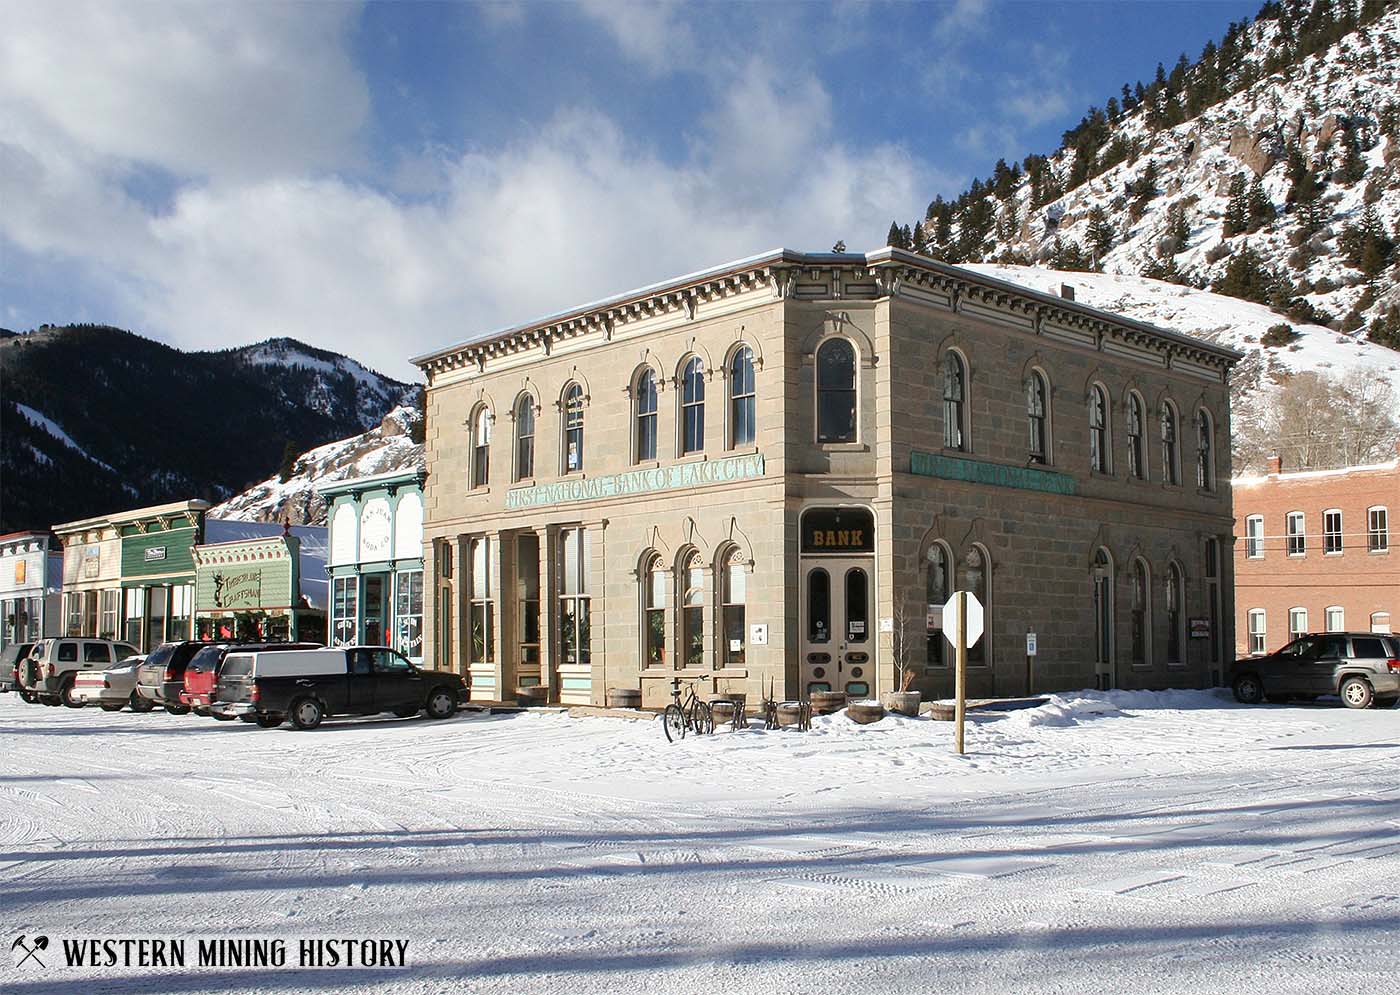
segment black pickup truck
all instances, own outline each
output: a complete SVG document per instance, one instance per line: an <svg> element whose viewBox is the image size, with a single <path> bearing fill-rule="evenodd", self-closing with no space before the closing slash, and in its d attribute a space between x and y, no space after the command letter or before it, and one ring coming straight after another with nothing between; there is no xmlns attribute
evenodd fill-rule
<svg viewBox="0 0 1400 995"><path fill-rule="evenodd" d="M289 718L298 729L315 729L326 716L379 714L387 711L404 718L422 711L431 719L450 718L468 695L462 676L448 672L420 669L395 651L381 647L361 646L297 650L269 650L228 653L219 672L217 696L210 706L212 713L254 721L264 728L276 727Z"/></svg>

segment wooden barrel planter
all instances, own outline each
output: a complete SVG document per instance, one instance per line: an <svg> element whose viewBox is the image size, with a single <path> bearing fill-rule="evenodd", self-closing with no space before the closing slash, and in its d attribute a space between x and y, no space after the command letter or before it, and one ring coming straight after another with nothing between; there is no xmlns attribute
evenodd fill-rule
<svg viewBox="0 0 1400 995"><path fill-rule="evenodd" d="M740 692L719 692L708 695L707 701L712 705L718 702L725 701L730 702L736 705L745 705L747 697L746 693Z"/></svg>
<svg viewBox="0 0 1400 995"><path fill-rule="evenodd" d="M803 702L781 702L776 705L776 712L777 724L779 728L793 728L802 729L806 727L807 709Z"/></svg>
<svg viewBox="0 0 1400 995"><path fill-rule="evenodd" d="M737 706L733 701L722 698L711 700L710 706L713 722L716 727L733 723Z"/></svg>
<svg viewBox="0 0 1400 995"><path fill-rule="evenodd" d="M848 705L846 709L846 714L850 719L858 724L872 724L883 719L887 713L884 705L874 702L855 702Z"/></svg>
<svg viewBox="0 0 1400 995"><path fill-rule="evenodd" d="M826 691L815 691L810 694L811 711L815 715L833 714L847 705L847 696L844 692Z"/></svg>
<svg viewBox="0 0 1400 995"><path fill-rule="evenodd" d="M889 712L909 717L918 717L921 703L921 691L895 691L885 693L882 698L882 703Z"/></svg>
<svg viewBox="0 0 1400 995"><path fill-rule="evenodd" d="M525 707L536 707L548 704L549 696L549 687L544 685L536 685L516 687L516 701L518 706Z"/></svg>
<svg viewBox="0 0 1400 995"><path fill-rule="evenodd" d="M618 688L609 688L606 695L606 705L610 708L624 708L637 709L641 707L642 697L640 689Z"/></svg>

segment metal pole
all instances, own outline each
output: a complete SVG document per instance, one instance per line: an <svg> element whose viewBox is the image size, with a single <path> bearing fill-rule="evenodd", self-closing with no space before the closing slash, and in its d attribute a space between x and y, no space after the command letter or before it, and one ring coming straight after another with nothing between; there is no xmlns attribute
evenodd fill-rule
<svg viewBox="0 0 1400 995"><path fill-rule="evenodd" d="M956 752L960 755L964 755L964 728L966 697L966 674L967 658L966 631L967 591L957 591L958 612L956 650L955 697L955 736Z"/></svg>

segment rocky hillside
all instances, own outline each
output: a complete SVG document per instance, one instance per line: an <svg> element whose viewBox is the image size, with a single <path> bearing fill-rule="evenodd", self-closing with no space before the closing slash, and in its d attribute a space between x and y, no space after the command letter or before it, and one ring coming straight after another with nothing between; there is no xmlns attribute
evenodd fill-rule
<svg viewBox="0 0 1400 995"><path fill-rule="evenodd" d="M414 400L417 388L380 375L343 356L283 338L218 352L186 352L107 325L55 326L0 338L0 481L0 531L33 528L140 505L194 497L220 501L289 464L304 450L375 428L391 409Z"/></svg>
<svg viewBox="0 0 1400 995"><path fill-rule="evenodd" d="M1218 46L1212 42L1194 63L1183 59L1169 75L1160 67L1152 85L1127 86L1067 133L1061 150L998 169L953 202L936 199L917 225L891 227L891 241L955 263L993 262L1151 277L1251 301L1273 309L1276 324L1329 328L1345 339L1308 334L1301 344L1362 340L1400 348L1400 91L1400 10L1395 3L1290 0L1265 4L1254 23L1231 25Z"/></svg>
<svg viewBox="0 0 1400 995"><path fill-rule="evenodd" d="M282 473L277 474L220 504L210 513L216 518L245 521L289 521L293 524L327 525L326 504L315 492L318 486L353 477L367 476L424 465L423 444L414 440L421 437L422 414L417 406L400 406L388 413L379 425L367 432L313 449L301 455Z"/></svg>

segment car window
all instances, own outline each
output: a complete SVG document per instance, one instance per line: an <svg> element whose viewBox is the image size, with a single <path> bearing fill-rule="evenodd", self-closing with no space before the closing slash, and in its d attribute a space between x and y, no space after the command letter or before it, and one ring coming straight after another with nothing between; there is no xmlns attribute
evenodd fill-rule
<svg viewBox="0 0 1400 995"><path fill-rule="evenodd" d="M1304 658L1312 657L1317 655L1317 640L1312 637L1302 637L1288 644L1279 650L1279 655Z"/></svg>
<svg viewBox="0 0 1400 995"><path fill-rule="evenodd" d="M151 668L159 667L163 669L168 665L174 652L175 644L165 643L159 646L149 654L146 661L146 665Z"/></svg>
<svg viewBox="0 0 1400 995"><path fill-rule="evenodd" d="M376 672L383 673L403 674L413 669L408 661L391 650L373 650Z"/></svg>
<svg viewBox="0 0 1400 995"><path fill-rule="evenodd" d="M46 654L50 644L41 641L31 652L32 658L36 660L43 660Z"/></svg>
<svg viewBox="0 0 1400 995"><path fill-rule="evenodd" d="M110 652L106 644L92 643L83 644L83 658L84 662L111 662Z"/></svg>
<svg viewBox="0 0 1400 995"><path fill-rule="evenodd" d="M137 648L128 644L119 643L112 646L116 661L123 661L138 654Z"/></svg>
<svg viewBox="0 0 1400 995"><path fill-rule="evenodd" d="M1342 658L1347 655L1347 639L1343 636L1334 635L1323 637L1318 643L1318 657L1327 659Z"/></svg>
<svg viewBox="0 0 1400 995"><path fill-rule="evenodd" d="M225 657L220 673L222 677L231 678L243 677L252 673L253 657L249 655L239 654L231 654Z"/></svg>
<svg viewBox="0 0 1400 995"><path fill-rule="evenodd" d="M1352 656L1360 659L1379 659L1388 657L1383 642L1378 638L1353 638L1352 643Z"/></svg>
<svg viewBox="0 0 1400 995"><path fill-rule="evenodd" d="M372 672L372 650L357 649L348 651L350 674L366 676Z"/></svg>
<svg viewBox="0 0 1400 995"><path fill-rule="evenodd" d="M67 642L59 644L57 660L61 662L71 661L75 663L78 659L78 648L76 643Z"/></svg>

